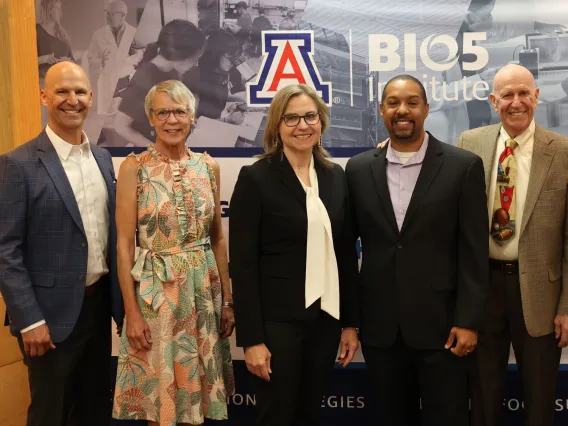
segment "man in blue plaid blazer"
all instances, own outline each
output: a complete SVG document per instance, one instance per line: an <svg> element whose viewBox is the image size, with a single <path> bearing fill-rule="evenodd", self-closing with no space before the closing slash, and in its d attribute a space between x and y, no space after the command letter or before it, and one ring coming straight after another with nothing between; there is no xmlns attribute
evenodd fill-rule
<svg viewBox="0 0 568 426"><path fill-rule="evenodd" d="M92 94L86 74L78 65L62 61L49 69L41 95L41 102L49 111L49 122L45 130L34 139L0 157L0 291L5 300L11 332L17 337L29 372L29 382L32 399L28 412L27 426L74 424L84 426L108 426L110 422L111 400L110 396L111 314L119 328L124 314L116 269L115 188L116 181L110 153L90 143L81 128L92 103Z"/></svg>

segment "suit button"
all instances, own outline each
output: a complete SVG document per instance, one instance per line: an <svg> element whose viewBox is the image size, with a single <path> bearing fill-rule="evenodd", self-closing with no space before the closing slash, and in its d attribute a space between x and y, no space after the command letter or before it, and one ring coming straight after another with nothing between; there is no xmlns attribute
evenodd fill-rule
<svg viewBox="0 0 568 426"><path fill-rule="evenodd" d="M81 245L82 248L85 248L87 246L86 242L82 242Z"/></svg>
<svg viewBox="0 0 568 426"><path fill-rule="evenodd" d="M85 278L85 276L84 275L80 275L79 278L79 280L84 280Z"/></svg>
<svg viewBox="0 0 568 426"><path fill-rule="evenodd" d="M397 243L397 248L401 249L403 248L403 244L400 242Z"/></svg>

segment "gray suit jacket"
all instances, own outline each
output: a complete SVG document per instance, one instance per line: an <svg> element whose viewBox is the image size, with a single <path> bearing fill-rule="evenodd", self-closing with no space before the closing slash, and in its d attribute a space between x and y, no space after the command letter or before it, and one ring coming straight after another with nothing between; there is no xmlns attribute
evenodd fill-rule
<svg viewBox="0 0 568 426"><path fill-rule="evenodd" d="M85 280L88 257L87 239L77 203L70 184L57 153L44 130L34 139L0 157L0 290L6 302L12 333L17 334L23 329L41 320L46 320L53 342L60 342L66 339L73 329L80 312L85 292ZM111 157L108 151L91 144L91 150L104 178L107 187L109 202L109 221L108 264L112 314L117 324L121 325L123 314L123 305L117 277L115 210L115 176Z"/></svg>
<svg viewBox="0 0 568 426"><path fill-rule="evenodd" d="M528 187L519 237L519 253L520 281L523 313L528 333L535 338L554 331L554 319L556 315L568 315L568 217L567 213L568 161L568 137L548 131L537 125L535 132L533 155ZM501 125L497 124L466 131L460 136L457 146L475 153L483 159L487 192L490 187L491 172L495 166L495 152Z"/></svg>

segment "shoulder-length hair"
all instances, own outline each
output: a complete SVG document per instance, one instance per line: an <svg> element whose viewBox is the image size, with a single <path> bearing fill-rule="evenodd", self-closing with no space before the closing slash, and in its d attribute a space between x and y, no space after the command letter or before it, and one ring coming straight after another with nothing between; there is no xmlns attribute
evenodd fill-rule
<svg viewBox="0 0 568 426"><path fill-rule="evenodd" d="M257 156L261 159L270 157L278 153L283 153L283 144L279 134L279 126L283 115L290 100L295 97L302 95L309 96L315 103L320 116L321 126L321 134L323 135L330 125L329 110L327 106L314 89L309 86L301 84L295 84L281 88L274 97L269 108L267 122L265 127L263 143L265 153ZM333 164L330 160L331 156L324 147L317 144L313 148L313 153L317 161L328 168Z"/></svg>
<svg viewBox="0 0 568 426"><path fill-rule="evenodd" d="M61 4L61 0L41 0L39 8L39 23L44 27L52 20L51 15L51 11L53 7L57 4ZM60 22L56 22L54 27L55 31L55 37L60 40L64 42L69 46L71 46L71 41L69 36L67 32L63 27Z"/></svg>

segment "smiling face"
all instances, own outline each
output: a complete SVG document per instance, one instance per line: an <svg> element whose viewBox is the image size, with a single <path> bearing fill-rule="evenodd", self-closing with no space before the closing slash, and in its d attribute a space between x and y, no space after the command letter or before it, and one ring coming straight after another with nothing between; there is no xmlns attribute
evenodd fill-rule
<svg viewBox="0 0 568 426"><path fill-rule="evenodd" d="M384 99L380 106L380 112L388 132L391 138L400 142L408 141L412 142L424 137L424 121L428 115L429 105L424 102L423 95L420 86L411 80L394 80L385 88Z"/></svg>
<svg viewBox="0 0 568 426"><path fill-rule="evenodd" d="M494 93L491 93L490 98L494 108L500 115L501 122L510 137L516 137L525 131L531 123L534 117L534 112L538 102L539 90L536 86L531 72L527 69L518 65L508 65L500 70L495 76L494 81Z"/></svg>
<svg viewBox="0 0 568 426"><path fill-rule="evenodd" d="M284 118L280 122L278 130L284 147L284 151L299 152L311 151L314 146L318 143L321 137L322 125L321 120L318 120L317 124L308 125L303 117L296 126L291 127L286 124ZM290 99L284 111L284 116L296 115L301 116L318 113L317 105L311 97L307 95L301 94Z"/></svg>
<svg viewBox="0 0 568 426"><path fill-rule="evenodd" d="M157 92L153 101L153 107L149 117L151 125L155 128L156 134L156 143L161 143L172 146L179 144L184 144L189 134L191 125L194 121L192 112L190 110L185 118L181 118L174 113L176 111L180 112L184 111L188 111L188 106L183 104L179 104L175 102L164 92ZM158 116L168 110L172 111L165 120L158 119Z"/></svg>
<svg viewBox="0 0 568 426"><path fill-rule="evenodd" d="M59 134L81 129L84 121L92 104L92 94L88 78L83 70L76 65L68 62L62 62L51 67L46 75L45 86L41 91L40 95L41 103L48 109L49 119L49 126L55 133Z"/></svg>

